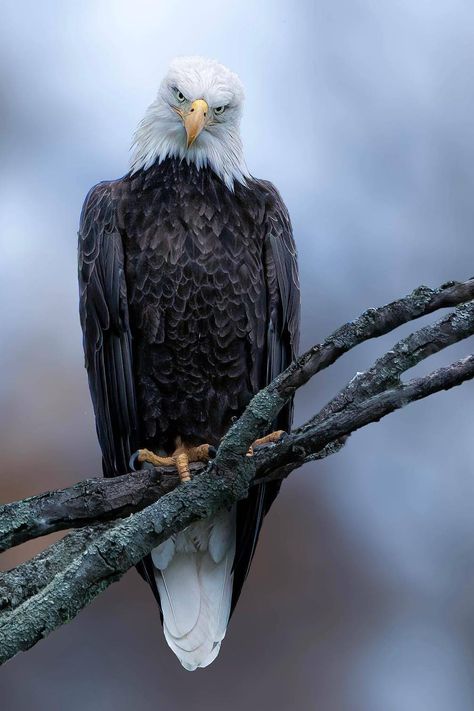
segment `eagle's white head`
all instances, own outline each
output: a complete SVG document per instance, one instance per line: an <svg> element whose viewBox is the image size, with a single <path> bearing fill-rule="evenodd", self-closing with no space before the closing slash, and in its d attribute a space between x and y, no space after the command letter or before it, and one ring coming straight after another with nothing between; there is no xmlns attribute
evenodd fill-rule
<svg viewBox="0 0 474 711"><path fill-rule="evenodd" d="M200 169L208 165L232 191L235 180L244 184L249 174L244 161L239 127L244 97L243 85L237 75L218 62L200 57L180 57L173 61L160 87L157 98L149 107L134 136L131 170L147 169L157 161L161 162L168 157L177 157L190 163L192 162Z"/></svg>

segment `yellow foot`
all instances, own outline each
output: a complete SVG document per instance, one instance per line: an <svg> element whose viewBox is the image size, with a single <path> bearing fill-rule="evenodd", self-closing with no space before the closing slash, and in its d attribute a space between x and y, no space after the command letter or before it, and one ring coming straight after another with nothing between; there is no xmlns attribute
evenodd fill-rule
<svg viewBox="0 0 474 711"><path fill-rule="evenodd" d="M279 441L284 434L286 434L284 430L279 430L271 433L265 436L254 441L254 442L249 449L247 456L252 456L254 452L254 448L263 445L271 443L275 443Z"/></svg>
<svg viewBox="0 0 474 711"><path fill-rule="evenodd" d="M185 445L178 439L176 443L176 448L171 456L162 457L147 449L142 449L138 450L137 461L141 463L148 462L156 467L169 466L175 466L178 472L181 481L184 482L191 480L189 464L193 462L206 462L213 457L214 448L210 445L206 444L192 447Z"/></svg>

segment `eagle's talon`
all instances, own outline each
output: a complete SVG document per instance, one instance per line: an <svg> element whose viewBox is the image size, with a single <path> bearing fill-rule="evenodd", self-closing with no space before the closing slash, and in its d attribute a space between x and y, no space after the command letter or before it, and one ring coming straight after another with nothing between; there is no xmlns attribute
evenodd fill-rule
<svg viewBox="0 0 474 711"><path fill-rule="evenodd" d="M137 473L144 470L149 469L154 469L156 465L143 456L142 452L148 452L148 450L138 450L131 455L129 462L130 471Z"/></svg>
<svg viewBox="0 0 474 711"><path fill-rule="evenodd" d="M281 441L288 436L288 433L282 430L277 430L261 438L256 439L251 446L250 446L246 456L253 456L255 447L258 447L270 444L275 444Z"/></svg>
<svg viewBox="0 0 474 711"><path fill-rule="evenodd" d="M281 437L286 434L284 430L278 430L272 432L265 436L256 440L253 446L259 446L272 443L274 444L280 441Z"/></svg>
<svg viewBox="0 0 474 711"><path fill-rule="evenodd" d="M180 452L175 458L175 462L176 466L179 476L181 482L187 482L191 480L189 465L189 459L188 454L183 448Z"/></svg>
<svg viewBox="0 0 474 711"><path fill-rule="evenodd" d="M138 472L140 470L135 466L138 462L139 449L130 456L129 463L130 470L134 472Z"/></svg>
<svg viewBox="0 0 474 711"><path fill-rule="evenodd" d="M171 456L160 456L147 449L140 449L135 452L130 459L130 466L133 472L145 468L151 468L169 466L175 467L178 473L181 482L186 482L191 480L191 476L189 464L193 462L206 462L215 457L216 453L216 449L211 445L205 444L190 447L183 444L179 437L176 442L176 448Z"/></svg>
<svg viewBox="0 0 474 711"><path fill-rule="evenodd" d="M150 464L152 468L153 467L158 467L175 466L175 461L174 456L168 456L164 457L156 454L150 450L146 449L139 449L137 452L136 462L137 461L145 466L141 468L146 468L146 464Z"/></svg>

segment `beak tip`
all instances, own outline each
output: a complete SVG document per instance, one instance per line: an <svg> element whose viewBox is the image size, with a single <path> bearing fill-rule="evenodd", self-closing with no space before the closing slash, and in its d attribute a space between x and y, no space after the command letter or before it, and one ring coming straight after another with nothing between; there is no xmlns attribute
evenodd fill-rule
<svg viewBox="0 0 474 711"><path fill-rule="evenodd" d="M184 124L187 136L187 150L191 147L205 126L208 109L208 103L201 99L192 102L191 109L183 119Z"/></svg>

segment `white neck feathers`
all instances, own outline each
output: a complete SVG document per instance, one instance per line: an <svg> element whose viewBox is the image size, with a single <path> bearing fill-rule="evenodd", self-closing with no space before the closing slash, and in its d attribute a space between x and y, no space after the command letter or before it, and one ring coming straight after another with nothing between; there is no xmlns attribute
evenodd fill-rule
<svg viewBox="0 0 474 711"><path fill-rule="evenodd" d="M226 126L211 127L201 133L196 142L187 149L186 142L186 134L183 126L176 121L176 116L159 95L147 110L135 133L132 149L131 166L132 173L142 169L146 170L156 163L172 157L194 164L199 169L209 166L223 181L229 189L233 190L235 181L244 184L250 176L244 160L242 144L238 127L233 122Z"/></svg>

